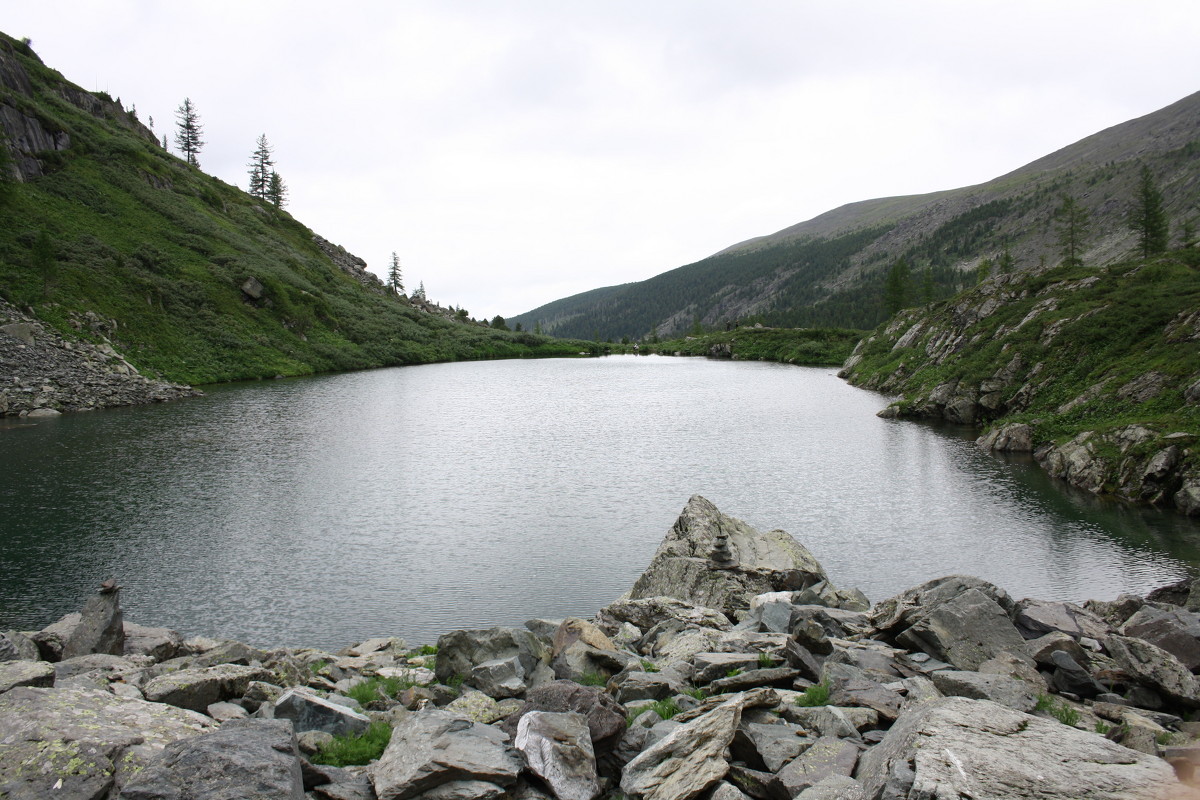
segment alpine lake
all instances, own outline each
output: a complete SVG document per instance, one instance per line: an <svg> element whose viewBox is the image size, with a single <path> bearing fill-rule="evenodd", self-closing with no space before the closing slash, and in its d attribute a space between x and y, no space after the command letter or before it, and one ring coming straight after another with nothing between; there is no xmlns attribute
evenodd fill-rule
<svg viewBox="0 0 1200 800"><path fill-rule="evenodd" d="M1080 493L1046 476L1029 458L1001 457L975 447L976 430L876 418L890 398L846 385L831 368L650 356L450 363L210 387L203 398L35 420L0 420L0 629L36 630L79 608L103 579L117 579L126 620L263 646L308 646L334 650L373 636L402 636L414 647L455 629L522 624L526 619L591 615L629 589L692 494L704 495L725 513L763 529L783 528L811 550L838 587L859 587L874 602L932 578L954 573L977 575L1019 597L1078 601L1144 592L1182 578L1200 561L1200 524L1171 511L1138 508Z"/></svg>

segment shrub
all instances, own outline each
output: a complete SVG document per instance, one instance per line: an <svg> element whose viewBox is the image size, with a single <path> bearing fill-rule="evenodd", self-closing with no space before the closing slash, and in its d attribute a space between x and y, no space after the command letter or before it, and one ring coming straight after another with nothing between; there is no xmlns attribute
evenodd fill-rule
<svg viewBox="0 0 1200 800"><path fill-rule="evenodd" d="M824 683L820 683L809 687L805 690L804 694L796 698L796 705L804 707L814 707L827 705L829 700L830 692L828 685Z"/></svg>
<svg viewBox="0 0 1200 800"><path fill-rule="evenodd" d="M377 721L372 723L365 732L359 735L335 736L333 741L323 747L310 758L311 763L340 767L356 765L364 765L380 757L390 741L393 728L385 722Z"/></svg>

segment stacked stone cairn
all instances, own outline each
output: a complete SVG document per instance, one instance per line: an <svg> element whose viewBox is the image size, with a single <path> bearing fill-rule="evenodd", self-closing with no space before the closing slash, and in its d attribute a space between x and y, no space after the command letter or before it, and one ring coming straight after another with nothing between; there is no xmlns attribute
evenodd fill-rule
<svg viewBox="0 0 1200 800"><path fill-rule="evenodd" d="M694 496L629 594L587 619L533 620L520 627L452 631L421 655L396 638L371 639L335 654L308 649L263 649L139 626L121 618L116 584L106 583L85 608L37 632L0 634L0 798L215 800L219 798L321 798L327 800L428 800L645 798L649 800L1019 798L1199 798L1200 722L1189 721L1200 704L1200 591L1187 582L1109 602L1015 601L997 586L966 575L938 578L871 606L859 592L836 589L810 553L783 531L759 532ZM361 766L323 767L316 755L332 738L360 733L375 721L391 728L390 742L378 757ZM346 694L372 678L400 678L404 691L361 704Z"/></svg>

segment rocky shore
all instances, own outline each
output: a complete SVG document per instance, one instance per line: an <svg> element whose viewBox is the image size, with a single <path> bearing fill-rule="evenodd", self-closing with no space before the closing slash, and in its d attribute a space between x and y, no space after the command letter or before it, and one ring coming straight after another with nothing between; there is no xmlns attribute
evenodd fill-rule
<svg viewBox="0 0 1200 800"><path fill-rule="evenodd" d="M201 394L190 387L147 378L117 352L107 340L107 336L116 330L117 322L91 313L73 316L72 325L102 339L100 344L69 340L5 301L0 300L0 416L51 416L64 412L164 401Z"/></svg>
<svg viewBox="0 0 1200 800"><path fill-rule="evenodd" d="M110 799L316 798L331 800L488 798L774 800L830 798L1200 798L1200 722L1190 720L1200 705L1200 586L1180 583L1143 596L1077 604L1013 599L1001 588L967 575L938 578L873 605L857 590L835 587L814 555L787 533L757 531L696 496L688 504L629 593L587 619L531 620L523 626L453 631L418 649L393 636L369 640L333 654L309 649L264 649L141 626L122 619L117 585L106 582L82 610L37 631L0 633L0 798Z"/></svg>

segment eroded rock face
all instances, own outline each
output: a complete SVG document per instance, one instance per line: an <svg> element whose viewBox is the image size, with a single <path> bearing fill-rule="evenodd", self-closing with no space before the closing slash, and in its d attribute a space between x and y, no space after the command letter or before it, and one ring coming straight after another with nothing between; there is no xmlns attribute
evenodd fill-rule
<svg viewBox="0 0 1200 800"><path fill-rule="evenodd" d="M522 753L529 768L548 785L559 800L593 800L600 792L595 756L589 731L587 718L575 712L552 712L532 711L521 717L513 745Z"/></svg>
<svg viewBox="0 0 1200 800"><path fill-rule="evenodd" d="M760 532L741 521L722 514L712 503L697 495L692 497L654 555L649 566L630 591L629 599L670 596L736 616L746 613L754 596L769 592L799 590L828 579L824 570L814 556L791 536L782 531ZM714 550L723 554L714 561Z"/></svg>
<svg viewBox="0 0 1200 800"><path fill-rule="evenodd" d="M856 773L867 798L1006 798L1035 796L1047 800L1077 800L1084 797L1096 800L1127 800L1131 798L1166 796L1168 791L1182 790L1171 767L1162 760L1122 747L1096 734L1071 728L1051 719L1032 716L988 701L946 697L903 714L879 744L863 755Z"/></svg>

